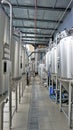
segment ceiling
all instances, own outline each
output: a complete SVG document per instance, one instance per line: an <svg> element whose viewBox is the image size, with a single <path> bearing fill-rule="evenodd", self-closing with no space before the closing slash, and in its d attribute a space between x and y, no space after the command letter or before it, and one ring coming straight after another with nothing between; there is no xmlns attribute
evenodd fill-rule
<svg viewBox="0 0 73 130"><path fill-rule="evenodd" d="M66 9L68 5L71 0L10 0L11 3L13 7L13 27L20 29L21 33L22 31L23 36L23 40L25 44L30 44L34 45L43 44L48 45L49 41L49 38L52 38L54 34L57 30L59 25L63 22L64 17L61 16L63 16L64 12ZM6 13L9 15L9 8L7 4L6 4L4 5L3 6L3 7ZM66 15L65 13L65 17L69 12L71 9L71 5L67 10ZM62 17L62 19L60 18Z"/></svg>

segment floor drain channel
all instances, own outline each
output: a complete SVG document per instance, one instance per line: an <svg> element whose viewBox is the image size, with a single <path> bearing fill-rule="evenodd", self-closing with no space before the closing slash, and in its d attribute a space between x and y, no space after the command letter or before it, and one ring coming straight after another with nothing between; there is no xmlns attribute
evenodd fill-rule
<svg viewBox="0 0 73 130"><path fill-rule="evenodd" d="M28 130L39 130L38 116L38 109L37 98L35 94L36 90L36 88L34 84L32 87L32 95L30 107L28 117Z"/></svg>

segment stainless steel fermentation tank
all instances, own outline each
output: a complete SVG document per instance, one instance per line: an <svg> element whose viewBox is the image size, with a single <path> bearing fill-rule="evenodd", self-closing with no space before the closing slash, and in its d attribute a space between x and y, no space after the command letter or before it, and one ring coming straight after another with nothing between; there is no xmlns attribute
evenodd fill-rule
<svg viewBox="0 0 73 130"><path fill-rule="evenodd" d="M22 77L21 64L21 46L20 39L18 37L14 36L13 35L12 42L11 49L12 47L11 51L11 55L12 65L12 78L14 79L18 79Z"/></svg>
<svg viewBox="0 0 73 130"><path fill-rule="evenodd" d="M35 73L39 72L38 71L38 49L36 49L35 52Z"/></svg>
<svg viewBox="0 0 73 130"><path fill-rule="evenodd" d="M58 67L58 71L59 73L58 74L60 78L71 79L73 78L73 36L70 36L66 37L61 40L60 41L58 48L59 46L58 50L59 48L59 52L58 55L59 53L58 59L59 57Z"/></svg>
<svg viewBox="0 0 73 130"><path fill-rule="evenodd" d="M46 55L46 71L51 73L51 51L49 50Z"/></svg>
<svg viewBox="0 0 73 130"><path fill-rule="evenodd" d="M62 38L57 46L57 51L58 57L57 61L58 67L57 68L58 74L57 72L58 78L59 76L62 81L63 79L62 84L68 92L69 90L69 86L68 82L64 82L64 80L68 80L68 81L73 79L73 36L67 36Z"/></svg>
<svg viewBox="0 0 73 130"><path fill-rule="evenodd" d="M9 85L10 75L10 68L11 70L10 66L11 68L10 55L10 44L9 33L10 35L9 30L9 20L7 16L5 14L1 8L0 9L0 26L1 24L0 29L0 93L1 95L6 92L8 92Z"/></svg>
<svg viewBox="0 0 73 130"><path fill-rule="evenodd" d="M49 52L47 52L46 55L46 70L48 73L49 67Z"/></svg>
<svg viewBox="0 0 73 130"><path fill-rule="evenodd" d="M45 65L46 64L41 64L43 63L39 64L38 69L38 73L41 78L45 78L43 76Z"/></svg>
<svg viewBox="0 0 73 130"><path fill-rule="evenodd" d="M53 74L57 74L57 46L56 45L52 48L51 53L51 73Z"/></svg>
<svg viewBox="0 0 73 130"><path fill-rule="evenodd" d="M26 73L25 72L25 52L26 52L24 47L22 45L22 74Z"/></svg>

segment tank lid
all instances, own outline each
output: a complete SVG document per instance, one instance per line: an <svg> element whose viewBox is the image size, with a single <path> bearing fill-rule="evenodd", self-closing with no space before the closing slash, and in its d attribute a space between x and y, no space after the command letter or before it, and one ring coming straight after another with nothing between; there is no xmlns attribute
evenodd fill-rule
<svg viewBox="0 0 73 130"><path fill-rule="evenodd" d="M69 31L66 29L63 30L65 31L59 32L57 34L55 40L55 41L57 45L60 41L62 39L68 36L69 36Z"/></svg>
<svg viewBox="0 0 73 130"><path fill-rule="evenodd" d="M69 34L73 36L73 26L70 30L69 28Z"/></svg>
<svg viewBox="0 0 73 130"><path fill-rule="evenodd" d="M65 31L60 32L60 39L64 38L68 36L69 36L69 31L66 29L63 30Z"/></svg>

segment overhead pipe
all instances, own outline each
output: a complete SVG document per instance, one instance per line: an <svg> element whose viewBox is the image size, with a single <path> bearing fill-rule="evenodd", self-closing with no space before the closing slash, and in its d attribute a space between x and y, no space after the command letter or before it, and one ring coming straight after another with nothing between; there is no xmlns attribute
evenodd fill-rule
<svg viewBox="0 0 73 130"><path fill-rule="evenodd" d="M34 26L35 30L35 39L36 37L36 30L37 22L36 24L37 20L36 22L37 12L37 0L35 0L35 13L34 20L35 28Z"/></svg>
<svg viewBox="0 0 73 130"><path fill-rule="evenodd" d="M68 5L63 14L60 18L59 21L55 27L55 29L52 33L53 35L55 31L64 17L71 4L73 1L73 0L70 0L69 4Z"/></svg>
<svg viewBox="0 0 73 130"><path fill-rule="evenodd" d="M56 8L45 6L37 6L37 9L42 10L57 11L65 11L65 7L54 7ZM28 9L34 9L36 7L33 5L29 5L25 4L27 5L22 4L16 5L18 4L12 4L13 8L23 8L21 9L25 8L24 9L30 8ZM69 7L67 11L69 12L71 9ZM7 3L6 6L8 6Z"/></svg>
<svg viewBox="0 0 73 130"><path fill-rule="evenodd" d="M58 23L58 21L57 20L53 20L43 19L37 19L36 17L36 21L41 22L47 22ZM14 15L13 19L16 20L21 20L30 21L34 21L34 18L27 18L15 17ZM63 21L60 22L63 23Z"/></svg>
<svg viewBox="0 0 73 130"><path fill-rule="evenodd" d="M31 53L28 57L29 57L34 53L43 53L38 51L36 51L38 52L34 51L32 52Z"/></svg>
<svg viewBox="0 0 73 130"><path fill-rule="evenodd" d="M43 49L45 50L41 49L37 50L39 51L35 51L31 52L31 54L27 57L29 57L34 53L41 53L46 52L47 49Z"/></svg>

